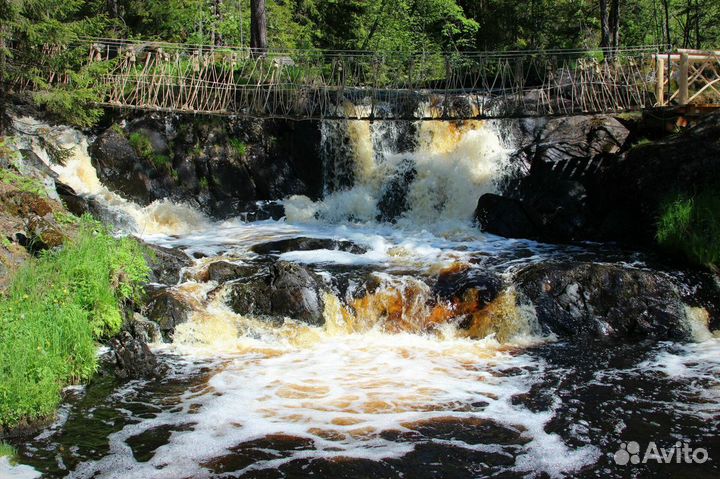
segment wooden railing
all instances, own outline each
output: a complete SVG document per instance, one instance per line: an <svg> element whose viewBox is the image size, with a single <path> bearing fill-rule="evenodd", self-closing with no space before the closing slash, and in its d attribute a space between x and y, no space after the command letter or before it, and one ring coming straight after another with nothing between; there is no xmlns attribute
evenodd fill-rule
<svg viewBox="0 0 720 479"><path fill-rule="evenodd" d="M656 105L661 106L682 105L680 106L691 105L720 107L720 51L705 51L681 49L674 53L656 55Z"/></svg>

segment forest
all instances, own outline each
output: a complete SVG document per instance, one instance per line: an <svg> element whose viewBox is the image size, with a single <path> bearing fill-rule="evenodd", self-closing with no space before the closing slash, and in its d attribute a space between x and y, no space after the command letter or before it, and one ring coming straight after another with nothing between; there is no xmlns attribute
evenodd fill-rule
<svg viewBox="0 0 720 479"><path fill-rule="evenodd" d="M14 39L29 42L68 41L77 36L94 36L148 39L190 43L241 46L250 44L252 7L259 4L267 10L268 47L275 49L331 49L416 51L431 50L511 50L524 49L591 48L616 44L625 46L656 45L684 48L714 48L720 35L720 4L710 0L533 0L522 2L511 0L266 0L3 0L0 4L3 40Z"/></svg>

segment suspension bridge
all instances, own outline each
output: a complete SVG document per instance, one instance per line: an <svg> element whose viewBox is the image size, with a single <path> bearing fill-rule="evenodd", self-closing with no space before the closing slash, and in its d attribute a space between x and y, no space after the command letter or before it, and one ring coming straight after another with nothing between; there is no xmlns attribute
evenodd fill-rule
<svg viewBox="0 0 720 479"><path fill-rule="evenodd" d="M681 50L664 52L655 47L628 48L611 52L599 50L569 50L490 52L430 52L424 53L306 50L255 52L247 48L93 38L86 38L73 47L87 51L83 67L93 71L93 85L100 93L99 105L116 108L185 113L297 119L420 120L439 119L462 120L628 112L676 106L720 107L720 51ZM51 72L50 83L69 83L69 75Z"/></svg>

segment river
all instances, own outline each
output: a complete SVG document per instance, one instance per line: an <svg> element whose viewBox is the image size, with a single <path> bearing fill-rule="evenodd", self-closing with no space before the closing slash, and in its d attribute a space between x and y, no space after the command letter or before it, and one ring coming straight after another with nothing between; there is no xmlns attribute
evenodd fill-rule
<svg viewBox="0 0 720 479"><path fill-rule="evenodd" d="M107 207L120 231L162 246L180 248L196 259L173 290L193 306L190 321L178 326L171 341L150 346L170 369L164 380L120 382L104 375L87 386L71 388L54 425L17 444L21 467L0 466L0 476L93 478L312 477L354 478L385 477L637 477L671 474L681 477L717 477L720 448L720 340L700 324L694 324L694 343L576 344L542 332L531 305L518 301L510 287L468 328L461 328L433 303L432 280L445 271L477 269L508 277L521 267L559 257L640 266L644 256L606 245L550 245L524 240L512 240L481 233L470 221L478 196L493 191L514 166L508 160L508 142L499 123L425 122L417 125L416 142L411 148L398 148L399 123L362 121L323 124L323 138L333 155L325 170L327 194L320 202L297 196L284 200L285 219L245 222L243 216L215 222L190 206L161 201L143 208L109 191L98 180L87 153L87 138L77 132L22 119L26 132L46 128L59 143L76 148L65 165L53 165L61 180L82 194L94 196ZM291 317L279 322L234 312L227 301L234 284L197 280L210 263L221 260L241 265L279 260L306 265L329 285L322 297L324 325L312 326ZM633 440L644 450L653 441L662 449L685 443L709 451L710 462L618 464ZM394 223L378 221L378 203L409 163L414 166L404 214ZM355 248L331 247L256 253L258 245L295 238L329 239ZM50 160L31 135L25 140L43 159ZM369 295L354 294L369 282L374 285ZM343 187L343 178L352 178L352 187Z"/></svg>

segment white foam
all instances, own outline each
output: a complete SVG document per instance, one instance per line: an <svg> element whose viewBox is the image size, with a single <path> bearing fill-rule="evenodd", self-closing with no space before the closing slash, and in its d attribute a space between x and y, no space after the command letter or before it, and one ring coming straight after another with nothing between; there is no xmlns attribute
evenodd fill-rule
<svg viewBox="0 0 720 479"><path fill-rule="evenodd" d="M78 194L95 197L108 207L125 216L131 220L125 233L149 234L182 234L209 227L209 221L202 213L187 205L175 203L169 200L157 200L144 208L111 191L100 182L88 151L88 138L77 130L64 126L52 126L28 117L14 119L15 124L27 135L20 135L22 147L31 149L49 166L57 173L60 180L75 190ZM64 164L53 163L43 143L39 141L37 135L41 135L45 142L52 142L58 147L71 152Z"/></svg>
<svg viewBox="0 0 720 479"><path fill-rule="evenodd" d="M5 479L35 479L41 477L42 474L30 466L24 465L13 464L8 457L0 457L0 478Z"/></svg>
<svg viewBox="0 0 720 479"><path fill-rule="evenodd" d="M117 477L121 469L123 478L169 478L182 476L205 477L208 473L198 464L229 453L229 448L259 438L275 435L291 436L312 441L312 448L293 451L281 459L253 464L248 470L277 467L284 462L302 458L364 458L374 460L404 456L414 448L411 442L390 439L381 433L389 431L407 431L416 423L444 418L491 420L523 432L531 441L523 447L516 467L522 470L546 471L552 475L574 470L596 459L598 454L590 447L574 452L555 435L545 433L544 426L553 414L546 412L535 413L512 404L511 396L526 392L542 371L542 364L504 348L494 341L446 340L411 334L389 335L371 331L367 334L323 337L309 347L281 347L268 343L263 350L254 345L238 355L211 379L205 392L186 393L182 413L163 413L156 418L128 426L110 437L110 455L95 463L86 463L70 477ZM168 444L159 448L148 463L135 462L125 443L126 439L149 428L190 420L195 424L193 431L174 433ZM190 416L182 416L192 402L201 406ZM523 374L503 375L505 368L522 368ZM477 444L454 441L457 447L478 448ZM487 403L484 407L471 406L480 401Z"/></svg>

